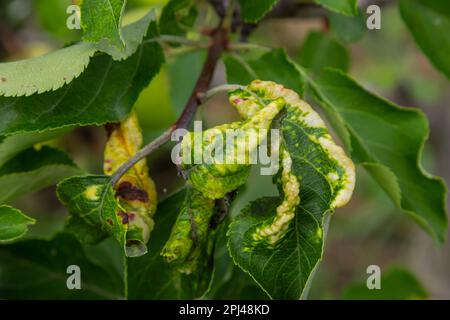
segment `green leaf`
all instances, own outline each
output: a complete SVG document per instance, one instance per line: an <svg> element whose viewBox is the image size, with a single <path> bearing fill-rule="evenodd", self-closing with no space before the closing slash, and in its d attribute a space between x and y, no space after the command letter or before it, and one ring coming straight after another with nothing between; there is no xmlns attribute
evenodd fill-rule
<svg viewBox="0 0 450 320"><path fill-rule="evenodd" d="M95 44L91 43L80 43L50 53L45 55L25 60L0 64L0 95L7 96L28 96L37 93L56 90L62 86L69 83L80 75L88 65L91 58L97 50Z"/></svg>
<svg viewBox="0 0 450 320"><path fill-rule="evenodd" d="M150 38L157 36L156 29L153 29L153 31L149 31L149 27L153 22L156 27L156 15L155 10L151 10L143 17L137 21L126 26L122 29L122 33L125 45L124 47L111 46L101 42L97 46L98 50L102 51L112 56L113 60L122 60L127 58L134 54L143 41L145 42L149 41L150 42L155 41Z"/></svg>
<svg viewBox="0 0 450 320"><path fill-rule="evenodd" d="M278 71L278 77L291 72L299 73L300 81L307 81L327 114L328 118L345 144L352 154L352 158L365 167L393 200L397 206L406 212L440 242L444 240L447 227L446 206L445 201L446 187L442 180L431 176L422 169L420 163L422 149L428 134L428 127L426 119L423 114L414 109L401 108L370 93L365 90L341 72L328 70L315 83L300 67L284 66L293 70L281 68L278 64L267 65L267 73ZM249 63L243 63L226 57L225 62L227 69L228 82L243 83L250 78L249 74L253 71Z"/></svg>
<svg viewBox="0 0 450 320"><path fill-rule="evenodd" d="M253 244L252 235L260 224L275 214L276 208L280 202L278 198L262 198L252 203L243 210L242 214L235 218L230 227L228 244L230 253L236 264L249 274L272 299L299 299L311 273L322 256L323 240L322 225L314 216L315 214L322 215L324 209L320 203L320 194L310 196L311 201L309 205L314 209L313 214L309 213L307 207L298 210L292 228L277 245L276 248L272 248L261 242L257 245ZM313 201L318 201L318 205L313 205Z"/></svg>
<svg viewBox="0 0 450 320"><path fill-rule="evenodd" d="M99 266L114 279L117 283L116 290L122 297L126 299L126 285L124 281L125 279L125 267L126 267L123 250L115 239L109 236L107 239L95 245L83 246L84 251L86 255L87 260Z"/></svg>
<svg viewBox="0 0 450 320"><path fill-rule="evenodd" d="M159 26L161 34L168 35L184 35L194 24L198 14L198 11L194 0L170 0L163 9L159 22Z"/></svg>
<svg viewBox="0 0 450 320"><path fill-rule="evenodd" d="M111 182L111 178L107 176L84 176L82 177L71 177L59 183L57 187L57 194L59 199L68 209L71 216L69 217L67 230L75 235L81 242L88 242L101 240L111 235L116 239L124 250L126 250L126 224L123 219L119 214L119 208Z"/></svg>
<svg viewBox="0 0 450 320"><path fill-rule="evenodd" d="M241 15L245 22L256 22L265 16L273 7L279 0L260 0L256 1L252 0L239 0L241 8Z"/></svg>
<svg viewBox="0 0 450 320"><path fill-rule="evenodd" d="M145 254L147 249L146 245L150 237L150 234L154 227L153 216L156 210L157 202L157 196L155 184L150 177L146 159L143 159L139 161L118 180L115 184L114 189L117 202L117 206L120 210L119 214L126 225L127 244L126 249L126 256L139 256ZM136 113L134 111L126 120L108 129L108 138L104 150L104 166L103 170L106 175L111 175L134 156L141 149L143 142L142 134Z"/></svg>
<svg viewBox="0 0 450 320"><path fill-rule="evenodd" d="M347 131L349 147L353 160L364 166L390 197L397 206L403 210L415 220L440 243L444 241L448 225L446 205L446 186L440 178L434 177L423 170L421 163L423 146L428 136L428 123L423 113L416 109L410 108L402 108L367 91L342 72L335 70L327 70L315 81L310 79L310 84L318 101L323 107L330 119L334 118L341 123L341 129Z"/></svg>
<svg viewBox="0 0 450 320"><path fill-rule="evenodd" d="M350 63L348 50L344 46L327 34L313 31L309 33L300 52L299 60L301 65L312 70L312 71L317 73L325 67L333 67L347 72Z"/></svg>
<svg viewBox="0 0 450 320"><path fill-rule="evenodd" d="M377 289L369 290L366 283L356 284L351 285L344 289L343 299L348 300L407 300L428 299L428 294L427 292L417 278L410 272L402 268L392 267L381 275L381 289Z"/></svg>
<svg viewBox="0 0 450 320"><path fill-rule="evenodd" d="M402 17L418 45L426 55L433 65L450 79L450 39L448 35L450 28L450 2L446 1L420 0L410 0L406 1L402 0L400 3L400 9Z"/></svg>
<svg viewBox="0 0 450 320"><path fill-rule="evenodd" d="M366 24L365 18L359 9L355 16L345 16L340 14L334 13L329 13L330 30L333 35L340 40L344 42L351 43L359 41L364 35L367 29Z"/></svg>
<svg viewBox="0 0 450 320"><path fill-rule="evenodd" d="M101 176L89 175L91 176L71 177L59 183L57 187L57 194L61 202L68 208L70 215L66 227L66 231L73 234L83 243L92 244L104 239L110 235L116 239L124 251L126 256L132 257L145 254L146 250L145 241L143 237L143 227L130 223L129 219L131 214L136 215L136 212L130 212L123 202L119 203L119 198L113 188L110 176ZM135 192L138 188L129 190Z"/></svg>
<svg viewBox="0 0 450 320"><path fill-rule="evenodd" d="M214 294L208 295L206 298L210 300L267 300L268 298L267 294L252 280L250 276L237 267L234 267L231 272L232 272L229 280L227 281L214 292Z"/></svg>
<svg viewBox="0 0 450 320"><path fill-rule="evenodd" d="M58 234L51 240L26 240L0 247L0 266L2 273L0 280L0 298L5 299L123 299L123 281L117 274L101 267L88 259L83 249L73 236L65 234ZM72 265L80 266L81 276L81 290L69 290L66 282L71 274L67 272L67 268Z"/></svg>
<svg viewBox="0 0 450 320"><path fill-rule="evenodd" d="M45 132L39 133L30 133L18 134L10 136L0 136L0 167L6 162L22 151L32 146L37 143L47 141L65 133L69 129L61 129L57 130L50 130Z"/></svg>
<svg viewBox="0 0 450 320"><path fill-rule="evenodd" d="M226 232L229 224L229 219L227 219L222 223L223 225L218 236L216 247L214 254L214 271L212 283L205 297L203 298L210 300L230 299L237 300L259 300L268 299L267 295L261 289L253 280L250 276L237 267L234 263L228 252Z"/></svg>
<svg viewBox="0 0 450 320"><path fill-rule="evenodd" d="M99 125L110 122L117 122L124 119L130 112L141 90L147 86L150 81L159 70L164 59L162 51L158 43L144 42L135 53L125 61L115 62L107 54L94 57L85 71L77 79L55 91L27 97L14 98L8 97L0 97L0 135L10 135L14 133L41 131L77 125ZM155 23L151 23L146 38L151 39L157 35Z"/></svg>
<svg viewBox="0 0 450 320"><path fill-rule="evenodd" d="M128 297L131 299L190 299L201 297L206 290L211 280L212 272L212 263L211 258L206 257L202 259L206 264L205 268L201 272L197 272L190 275L183 274L179 272L164 260L160 253L165 243L169 238L173 224L175 223L177 216L184 204L185 198L185 191L183 190L167 198L158 205L158 209L155 215L155 229L152 233L152 237L148 247L148 253L142 257L128 259L128 283L129 293Z"/></svg>
<svg viewBox="0 0 450 320"><path fill-rule="evenodd" d="M273 81L293 90L302 95L304 90L304 85L303 78L297 69L294 63L289 58L283 49L276 49L262 55L262 56L257 59L245 59L235 55L227 55L224 57L224 61L226 68L227 81L230 83L245 85L256 79L263 80Z"/></svg>
<svg viewBox="0 0 450 320"><path fill-rule="evenodd" d="M2 205L0 208L0 244L15 240L23 236L28 230L28 225L35 224L36 220L27 216L20 211L10 206Z"/></svg>
<svg viewBox="0 0 450 320"><path fill-rule="evenodd" d="M167 262L172 264L178 270L183 273L190 274L197 271L201 264L202 254L208 246L210 236L210 224L214 211L215 203L214 199L207 198L201 193L192 188L187 188L185 202L179 213L176 221L172 228L171 235L162 249L161 254Z"/></svg>
<svg viewBox="0 0 450 320"><path fill-rule="evenodd" d="M64 232L72 235L76 237L79 242L83 245L88 244L88 245L97 244L108 237L108 232L103 230L101 225L87 223L85 218L78 215L70 215L67 219L64 228Z"/></svg>
<svg viewBox="0 0 450 320"><path fill-rule="evenodd" d="M246 89L256 94L264 111L263 103L271 106L271 101L284 100L285 108L278 125L281 130L280 169L277 178L281 198L263 198L254 202L232 221L229 233L229 243L230 253L237 265L250 274L270 297L276 299L299 299L303 294L309 279L322 255L324 231L324 219L334 208L342 206L348 202L352 194L355 181L354 167L341 148L334 143L324 123L317 113L293 91L271 82L254 81ZM242 96L238 101L250 108L249 102L251 98Z"/></svg>
<svg viewBox="0 0 450 320"><path fill-rule="evenodd" d="M316 3L321 5L328 9L333 11L344 15L353 16L357 14L357 0L314 0Z"/></svg>
<svg viewBox="0 0 450 320"><path fill-rule="evenodd" d="M81 75L88 65L92 57L98 50L102 50L113 56L113 59L118 60L125 59L131 55L136 51L147 31L151 22L156 20L154 11L150 11L146 16L136 22L125 27L123 33L126 45L124 49L119 49L113 46L82 42L50 53L42 56L24 60L0 64L0 95L7 96L29 96L36 93L41 93L49 91L54 91L69 83Z"/></svg>
<svg viewBox="0 0 450 320"><path fill-rule="evenodd" d="M0 188L2 191L0 195L0 204L6 201L23 195L55 184L59 181L70 176L81 173L81 171L64 152L48 147L44 147L39 150L32 148L23 151L5 163L0 169Z"/></svg>
<svg viewBox="0 0 450 320"><path fill-rule="evenodd" d="M83 0L81 3L81 24L84 31L83 39L86 41L95 42L99 42L105 39L109 45L115 46L120 48L124 48L124 43L121 31L122 21L122 15L125 9L126 1L124 0Z"/></svg>

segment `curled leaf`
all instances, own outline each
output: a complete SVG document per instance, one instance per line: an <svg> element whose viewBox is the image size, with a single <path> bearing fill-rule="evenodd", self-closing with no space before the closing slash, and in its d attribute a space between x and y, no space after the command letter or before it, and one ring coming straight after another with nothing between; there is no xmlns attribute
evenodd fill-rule
<svg viewBox="0 0 450 320"><path fill-rule="evenodd" d="M290 221L294 219L296 209L300 202L300 185L298 179L292 172L292 160L289 154L286 150L283 149L281 163L282 163L281 178L281 182L283 194L283 200L280 205L276 209L276 216L267 223L257 228L257 229L253 236L256 241L267 239L269 243L276 243L285 234L288 229Z"/></svg>
<svg viewBox="0 0 450 320"><path fill-rule="evenodd" d="M189 133L184 136L182 143L183 168L188 171L188 181L193 187L208 197L215 199L223 198L228 193L243 185L247 179L250 171L250 166L255 158L257 149L266 139L273 120L284 107L284 102L281 98L270 103L266 108L262 108L244 117L244 121L218 126L205 131L200 136L196 133Z"/></svg>
<svg viewBox="0 0 450 320"><path fill-rule="evenodd" d="M333 141L324 122L314 110L293 91L273 82L255 80L243 90L230 92L230 100L243 117L250 117L279 99L284 100L284 107L276 123L281 131L280 152L280 170L276 178L280 193L279 198L261 198L252 203L233 219L228 234L229 251L235 263L252 277L271 298L280 299L297 299L301 297L313 271L322 256L324 237L324 227L326 219L334 208L344 205L351 197L355 181L354 164L345 154L342 148Z"/></svg>
<svg viewBox="0 0 450 320"><path fill-rule="evenodd" d="M57 193L62 203L68 207L70 214L65 230L76 235L79 240L88 243L95 243L111 235L121 244L127 256L132 257L143 255L147 252L147 243L154 224L152 217L156 209L156 193L154 184L148 175L148 170L145 159L139 162L122 177L114 188L110 176L95 176L71 177L58 184ZM133 112L128 118L121 123L109 126L109 136L105 149L104 172L109 175L135 154L142 144L142 137L136 116Z"/></svg>
<svg viewBox="0 0 450 320"><path fill-rule="evenodd" d="M189 190L183 207L173 228L172 233L162 252L167 261L177 265L180 272L191 273L195 270L202 252L211 245L212 241L210 222L214 212L215 199L223 198L227 194L245 183L248 177L252 160L252 155L260 144L265 141L273 120L285 106L282 98L271 102L266 108L261 108L249 116L245 116L243 121L218 126L201 132L192 132L185 135L181 144L182 156L182 166L188 173Z"/></svg>
<svg viewBox="0 0 450 320"><path fill-rule="evenodd" d="M341 147L337 145L329 134L325 123L315 111L293 91L273 82L255 80L245 89L239 89L229 93L230 101L236 108L242 117L251 118L268 108L275 102L284 107L285 113L281 122L284 139L292 143L285 143L281 145L281 176L280 183L284 199L276 210L276 215L257 229L254 235L255 240L266 240L270 243L276 243L287 231L289 223L294 217L296 208L300 202L299 195L299 181L292 172L292 157L304 157L303 154L318 154L310 160L333 188L333 199L330 208L335 208L345 205L351 197L354 188L355 180L354 166Z"/></svg>
<svg viewBox="0 0 450 320"><path fill-rule="evenodd" d="M111 235L119 242L122 247L125 247L126 231L126 225L122 223L122 218L117 214L118 210L118 204L114 196L114 192L112 188L110 178L105 176L92 176L71 177L60 182L57 187L57 194L60 200L68 209L70 214L66 224L66 231L73 234L82 242L90 244L96 243Z"/></svg>
<svg viewBox="0 0 450 320"><path fill-rule="evenodd" d="M115 188L115 194L118 204L118 210L117 214L122 218L122 222L127 225L126 240L126 248L128 256L139 256L146 252L146 243L148 242L150 234L154 226L153 215L156 210L157 198L155 186L151 178L149 177L146 159L142 159L137 164L121 177ZM118 168L136 154L142 145L142 136L136 114L132 113L128 118L119 124L108 125L109 135L105 148L104 165L104 171L106 175L110 175L115 172Z"/></svg>
<svg viewBox="0 0 450 320"><path fill-rule="evenodd" d="M215 201L202 195L203 194L191 188L189 188L182 208L172 229L170 237L161 252L162 256L170 263L174 263L179 271L183 273L190 274L195 271L198 265L198 260L207 245L210 231L209 225L214 212Z"/></svg>
<svg viewBox="0 0 450 320"><path fill-rule="evenodd" d="M352 195L355 183L355 171L353 163L347 156L342 148L334 142L324 122L316 111L293 91L273 82L254 80L248 87L249 90L255 93L261 102L269 103L274 100L283 98L286 103L286 115L283 120L284 127L291 128L296 127L304 132L309 143L304 150L296 150L305 153L315 150L321 154L321 158L315 159L317 166L321 172L327 179L333 188L334 197L332 204L333 208L341 207L349 201ZM296 148L301 146L301 141L295 143ZM299 140L299 136L290 136L294 140ZM288 136L290 130L286 130ZM287 150L291 153L295 150Z"/></svg>

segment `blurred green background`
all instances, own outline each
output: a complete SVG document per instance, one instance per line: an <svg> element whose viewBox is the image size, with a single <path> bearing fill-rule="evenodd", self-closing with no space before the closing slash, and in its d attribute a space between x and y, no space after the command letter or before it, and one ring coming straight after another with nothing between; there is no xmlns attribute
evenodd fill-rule
<svg viewBox="0 0 450 320"><path fill-rule="evenodd" d="M309 298L326 299L364 297L358 284L364 284L367 278L366 269L369 265L378 265L394 291L400 287L395 284L401 276L413 287L405 293L408 298L450 299L450 253L448 244L440 248L413 222L397 209L382 191L363 170L358 170L356 191L350 204L335 213L330 224L323 261L316 275ZM433 68L417 47L400 18L397 7L386 0L382 8L382 30L369 30L359 28L350 21L345 39L339 39L349 50L349 73L371 90L403 106L419 107L428 115L431 131L424 155L424 165L431 173L439 175L450 182L450 93L448 81ZM79 40L81 32L66 29L66 8L73 2L69 0L1 0L0 5L0 61L13 61L43 54ZM142 93L136 104L146 143L174 122L191 92L205 56L203 51L186 51L166 48L167 63L160 73ZM284 47L293 59L300 62L306 57L301 49L309 32L328 30L333 37L336 15L327 19L311 17L265 19L251 36L251 41L274 47ZM87 127L68 132L63 137L46 143L65 149L80 167L92 173L101 173L102 152L106 136L103 128ZM53 187L16 200L13 205L36 216L39 220L27 237L48 237L62 227L67 211L58 203ZM150 169L162 198L174 192L184 182L177 175L170 159L171 146L167 145L150 157ZM237 119L237 114L227 104L225 95L219 95L202 107L197 117L210 126ZM248 201L276 192L270 182L270 177L260 177L256 167L250 179L233 206L232 214L236 214ZM161 8L166 0L128 0L126 23L139 18L150 7ZM224 68L220 65L214 77L213 86L226 82ZM401 270L408 269L414 276Z"/></svg>

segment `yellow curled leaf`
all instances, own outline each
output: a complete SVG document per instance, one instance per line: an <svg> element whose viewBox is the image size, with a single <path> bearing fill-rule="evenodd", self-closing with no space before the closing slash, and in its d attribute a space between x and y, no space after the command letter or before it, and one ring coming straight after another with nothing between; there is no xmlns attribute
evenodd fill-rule
<svg viewBox="0 0 450 320"><path fill-rule="evenodd" d="M349 201L352 195L355 183L355 171L354 164L341 147L335 143L320 115L306 102L299 97L297 93L278 84L270 81L254 80L245 90L241 89L235 90L229 93L230 103L235 106L238 111L244 118L250 117L264 108L271 102L283 98L286 104L287 120L307 134L309 140L315 144L320 149L329 161L316 167L325 174L333 188L334 198L332 204L333 208L341 207ZM298 150L298 153L304 152L309 150ZM298 146L302 147L299 141Z"/></svg>
<svg viewBox="0 0 450 320"><path fill-rule="evenodd" d="M229 98L230 102L244 119L252 119L265 110L269 108L276 102L284 107L280 122L282 141L279 152L281 156L280 163L280 177L279 182L282 193L282 202L277 208L275 215L260 225L253 234L253 239L257 241L264 240L272 244L276 243L287 232L290 223L294 218L301 201L300 196L304 178L315 175L331 187L329 210L345 205L351 198L355 183L355 171L353 163L341 147L334 142L324 122L316 111L293 91L273 82L256 80L246 87L229 92ZM327 187L323 187L323 199L328 198ZM304 190L310 189L310 186L303 186Z"/></svg>
<svg viewBox="0 0 450 320"><path fill-rule="evenodd" d="M150 234L154 226L154 222L152 218L156 210L157 200L157 196L155 186L153 181L149 176L146 160L145 157L126 173L121 178L115 186L115 193L119 206L119 212L116 213L122 217L122 223L127 226L126 239L126 244L127 256L137 256L145 253ZM118 124L113 124L108 126L108 140L105 147L104 158L104 174L111 175L123 164L136 154L142 145L142 135L136 114L133 112L127 119Z"/></svg>
<svg viewBox="0 0 450 320"><path fill-rule="evenodd" d="M281 183L283 194L283 199L280 205L276 209L276 214L274 218L262 226L258 227L256 233L253 234L254 240L268 239L267 243L276 243L285 234L288 229L290 221L294 219L297 207L300 203L300 184L296 176L292 172L292 160L288 152L283 148L281 163Z"/></svg>
<svg viewBox="0 0 450 320"><path fill-rule="evenodd" d="M245 117L244 121L235 122L219 126L203 131L199 137L197 132L190 132L185 135L181 144L182 154L182 164L184 169L188 170L188 180L192 187L210 198L217 199L222 198L229 192L244 184L247 179L254 155L259 145L265 141L273 120L285 106L284 99L275 99L266 107L257 111L249 117Z"/></svg>

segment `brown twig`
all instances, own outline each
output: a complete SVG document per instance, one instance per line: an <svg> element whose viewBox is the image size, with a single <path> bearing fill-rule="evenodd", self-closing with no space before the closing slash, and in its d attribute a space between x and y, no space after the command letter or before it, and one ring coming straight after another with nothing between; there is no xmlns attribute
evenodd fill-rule
<svg viewBox="0 0 450 320"><path fill-rule="evenodd" d="M223 50L227 47L227 31L221 27L213 31L212 39L212 43L208 51L208 54L199 77L192 93L181 115L174 126L177 128L187 128L192 119L195 114L203 96L209 88L215 69L215 68Z"/></svg>

